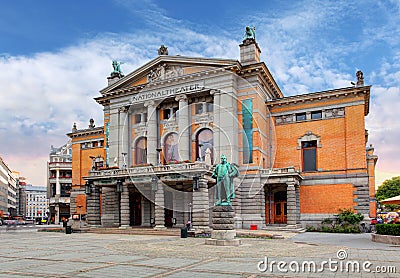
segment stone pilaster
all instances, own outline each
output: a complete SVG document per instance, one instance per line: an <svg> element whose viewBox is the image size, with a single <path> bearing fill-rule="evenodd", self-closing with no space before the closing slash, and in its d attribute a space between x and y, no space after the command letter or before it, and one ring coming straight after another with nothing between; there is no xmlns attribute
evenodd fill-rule
<svg viewBox="0 0 400 278"><path fill-rule="evenodd" d="M160 181L158 181L158 188L155 192L155 229L165 229L165 214L164 209L165 205L164 194L164 184Z"/></svg>
<svg viewBox="0 0 400 278"><path fill-rule="evenodd" d="M298 184L295 188L296 198L296 223L299 224L300 224L300 188Z"/></svg>
<svg viewBox="0 0 400 278"><path fill-rule="evenodd" d="M296 225L296 216L297 212L296 203L296 199L295 184L292 182L288 182L287 185L287 225Z"/></svg>
<svg viewBox="0 0 400 278"><path fill-rule="evenodd" d="M91 195L86 195L87 207L87 217L86 215L88 225L91 226L97 226L101 225L100 206L100 188L96 186L93 186Z"/></svg>
<svg viewBox="0 0 400 278"><path fill-rule="evenodd" d="M237 118L237 105L236 92L231 89L235 86L233 85L226 88L226 89L231 91L213 90L211 91L214 96L214 122L213 126L214 128L213 132L214 146L214 160L218 160L222 154L226 155L230 163L239 164L238 130L239 128Z"/></svg>
<svg viewBox="0 0 400 278"><path fill-rule="evenodd" d="M119 227L119 202L118 193L116 192L114 187L103 187L103 206L101 220L103 228L104 227Z"/></svg>
<svg viewBox="0 0 400 278"><path fill-rule="evenodd" d="M207 179L199 178L198 185L199 183L199 190L193 190L193 202L192 200L193 208L193 213L192 217L193 223L194 228L208 228L210 224L210 215L209 208L210 210L208 199L208 192Z"/></svg>
<svg viewBox="0 0 400 278"><path fill-rule="evenodd" d="M123 185L123 190L121 193L120 209L121 213L121 227L129 227L130 223L130 215L129 196L129 189L127 185Z"/></svg>
<svg viewBox="0 0 400 278"><path fill-rule="evenodd" d="M61 188L59 178L59 170L57 167L56 172L56 195L60 196L61 190Z"/></svg>
<svg viewBox="0 0 400 278"><path fill-rule="evenodd" d="M179 154L180 160L189 160L190 158L190 147L189 134L190 130L189 119L189 112L188 99L186 95L182 94L175 97L176 101L179 101L179 115L178 119L179 137Z"/></svg>
<svg viewBox="0 0 400 278"><path fill-rule="evenodd" d="M129 148L129 111L128 107L123 107L119 109L120 113L120 121L119 125L120 133L120 152L122 152L118 154L119 158L119 162L118 164L121 169L124 165L127 166L131 165L129 157L130 155ZM123 156L122 153L126 153Z"/></svg>
<svg viewBox="0 0 400 278"><path fill-rule="evenodd" d="M147 151L147 162L152 164L155 165L157 164L157 151L156 153L157 145L157 115L156 106L154 102L155 101L148 101L144 103L144 106L147 107L147 119L148 117L147 124L147 149L151 151Z"/></svg>

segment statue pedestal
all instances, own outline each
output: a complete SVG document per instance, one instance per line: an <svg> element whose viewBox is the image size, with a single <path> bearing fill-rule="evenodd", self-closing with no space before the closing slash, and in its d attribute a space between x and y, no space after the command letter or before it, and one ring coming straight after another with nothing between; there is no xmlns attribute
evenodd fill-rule
<svg viewBox="0 0 400 278"><path fill-rule="evenodd" d="M235 224L234 218L235 214L233 209L230 205L228 206L214 206L212 214L212 227L213 229L211 233L211 238L205 240L205 245L228 246L237 246L241 245L241 240L235 238L236 234L236 230L234 228L234 222Z"/></svg>

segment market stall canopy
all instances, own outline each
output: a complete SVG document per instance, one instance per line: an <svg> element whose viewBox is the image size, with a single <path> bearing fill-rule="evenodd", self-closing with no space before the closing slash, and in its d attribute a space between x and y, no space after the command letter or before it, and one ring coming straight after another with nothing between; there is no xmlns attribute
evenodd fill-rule
<svg viewBox="0 0 400 278"><path fill-rule="evenodd" d="M400 195L393 197L380 201L379 202L379 203L384 204L400 204Z"/></svg>

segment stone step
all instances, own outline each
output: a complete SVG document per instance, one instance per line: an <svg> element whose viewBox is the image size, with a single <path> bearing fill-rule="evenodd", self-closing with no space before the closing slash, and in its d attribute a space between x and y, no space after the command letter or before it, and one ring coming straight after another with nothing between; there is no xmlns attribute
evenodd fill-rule
<svg viewBox="0 0 400 278"><path fill-rule="evenodd" d="M281 225L277 226L273 225L275 226L268 226L261 229L264 231L269 231L273 232L280 231L284 231L296 233L302 233L306 232L306 229L301 227L292 227L285 225L286 226Z"/></svg>
<svg viewBox="0 0 400 278"><path fill-rule="evenodd" d="M89 233L110 234L121 234L142 235L155 235L174 236L180 236L180 229L174 228L168 228L164 230L156 230L152 228L133 228L129 227L127 228L88 228L88 229L84 231Z"/></svg>

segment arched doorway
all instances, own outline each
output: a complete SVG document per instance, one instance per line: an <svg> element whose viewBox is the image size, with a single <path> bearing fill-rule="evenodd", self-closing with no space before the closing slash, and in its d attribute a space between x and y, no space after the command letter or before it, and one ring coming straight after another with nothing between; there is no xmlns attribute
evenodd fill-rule
<svg viewBox="0 0 400 278"><path fill-rule="evenodd" d="M166 163L167 163L180 160L179 159L179 155L178 144L179 138L177 133L170 133L165 137L164 144L164 159Z"/></svg>
<svg viewBox="0 0 400 278"><path fill-rule="evenodd" d="M211 150L210 151L211 164L213 164L214 160L213 159L213 131L207 128L204 128L197 133L196 140L196 158L200 159L201 161L205 161L206 157L207 149Z"/></svg>
<svg viewBox="0 0 400 278"><path fill-rule="evenodd" d="M142 198L140 193L135 191L131 191L129 194L130 214L130 226L140 226L142 223L142 218L141 207L142 209L141 202Z"/></svg>
<svg viewBox="0 0 400 278"><path fill-rule="evenodd" d="M147 163L147 138L145 137L141 137L136 141L135 148L135 161L136 165L143 164Z"/></svg>

